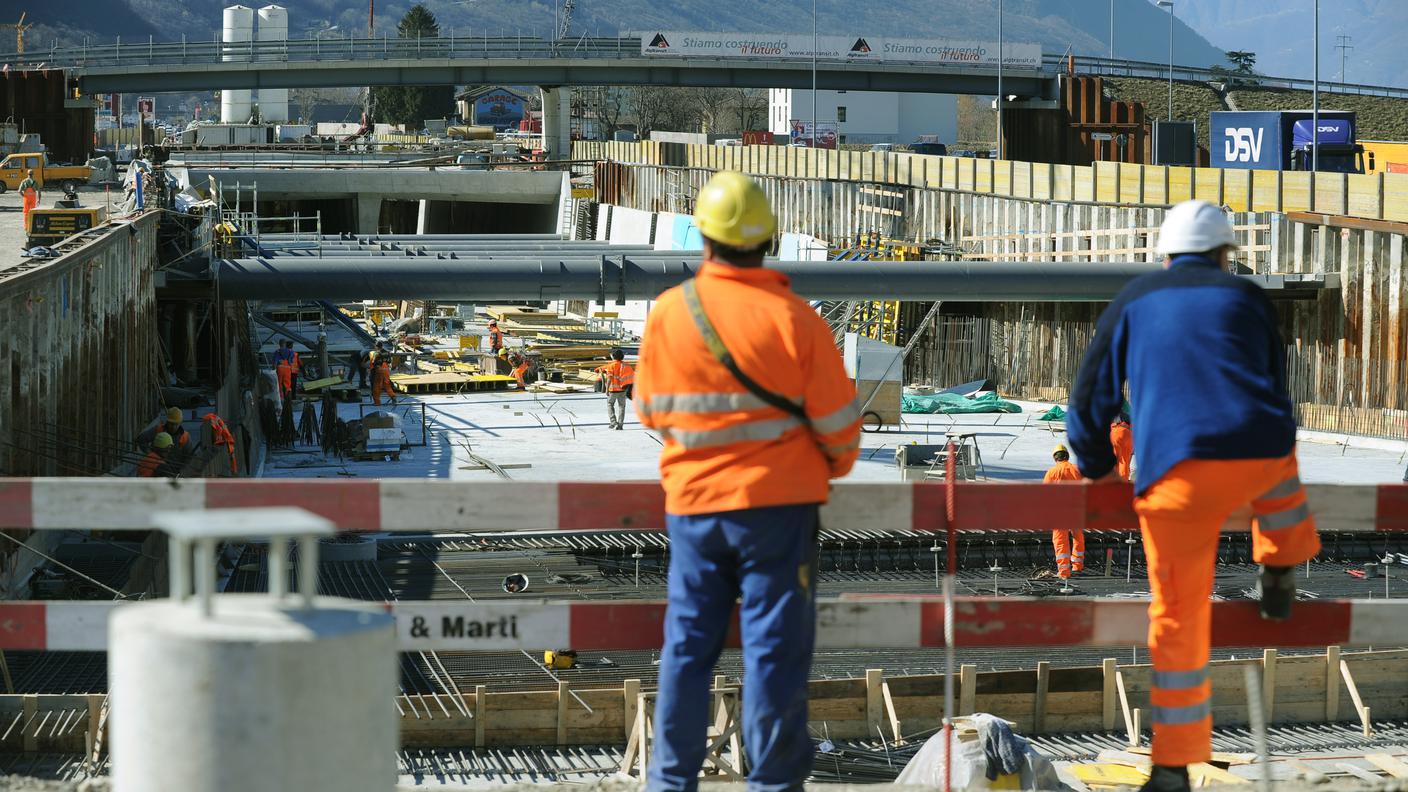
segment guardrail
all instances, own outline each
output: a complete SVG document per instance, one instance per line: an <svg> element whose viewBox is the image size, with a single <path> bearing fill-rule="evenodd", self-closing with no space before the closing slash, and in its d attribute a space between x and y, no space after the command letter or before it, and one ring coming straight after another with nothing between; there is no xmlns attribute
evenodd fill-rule
<svg viewBox="0 0 1408 792"><path fill-rule="evenodd" d="M666 607L663 601L580 602L514 598L483 602L457 601L401 601L385 604L395 617L401 651L500 651L569 648L581 651L659 650ZM959 647L1081 646L1124 647L1144 645L1148 635L1147 600L1070 598L1057 600L1013 597L956 597L954 603L953 644ZM1408 611L1408 600L1321 600L1297 602L1291 619L1278 623L1261 619L1256 601L1219 601L1212 603L1212 643L1213 647L1386 646L1408 644L1408 621L1397 618ZM816 650L943 648L944 644L944 602L938 595L894 597L856 596L817 602ZM107 619L121 603L106 601L32 601L0 603L0 650L99 651L107 649ZM736 620L725 646L740 646Z"/></svg>
<svg viewBox="0 0 1408 792"><path fill-rule="evenodd" d="M326 518L343 532L525 532L665 530L664 494L657 482L488 482L472 484L433 479L329 480L57 478L0 478L0 529L61 530L65 529L150 530L152 511L286 506L299 507ZM1137 532L1129 483L1069 484L960 482L954 485L954 530L960 532L1003 531L1047 531L1053 528ZM944 531L949 529L945 507L949 485L936 482L836 484L822 513L823 526L852 529ZM1307 485L1308 500L1322 532L1408 532L1408 484L1378 485ZM1234 514L1223 530L1249 531L1251 513Z"/></svg>
<svg viewBox="0 0 1408 792"><path fill-rule="evenodd" d="M1311 79L1257 74L1246 75L1233 73L1228 70L1184 66L1175 64L1173 68L1173 79L1180 81L1212 81L1235 80L1249 87L1276 88L1311 91L1317 83ZM1081 74L1167 79L1169 75L1169 63L1086 56L1075 56L1076 71ZM1318 83L1321 92L1408 98L1408 88L1353 83L1333 82L1323 80ZM1045 66L1065 70L1065 56L1046 56L1043 60Z"/></svg>

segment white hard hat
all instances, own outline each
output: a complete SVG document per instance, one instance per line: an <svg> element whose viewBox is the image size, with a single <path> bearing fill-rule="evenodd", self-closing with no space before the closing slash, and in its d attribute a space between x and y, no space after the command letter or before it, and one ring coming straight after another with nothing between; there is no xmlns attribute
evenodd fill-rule
<svg viewBox="0 0 1408 792"><path fill-rule="evenodd" d="M1168 211L1162 224L1157 249L1159 256L1171 256L1186 253L1197 253L1213 251L1226 246L1236 246L1231 222L1220 208L1208 202L1199 200L1189 200L1178 204Z"/></svg>

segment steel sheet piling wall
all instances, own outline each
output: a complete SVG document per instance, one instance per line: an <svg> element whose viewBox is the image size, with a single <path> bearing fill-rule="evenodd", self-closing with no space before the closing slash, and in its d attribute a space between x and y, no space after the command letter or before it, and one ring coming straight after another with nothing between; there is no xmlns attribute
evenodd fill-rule
<svg viewBox="0 0 1408 792"><path fill-rule="evenodd" d="M99 475L119 464L120 441L134 437L156 414L158 394L154 273L157 250L157 216L148 213L116 228L73 252L26 269L0 271L0 469L7 475Z"/></svg>

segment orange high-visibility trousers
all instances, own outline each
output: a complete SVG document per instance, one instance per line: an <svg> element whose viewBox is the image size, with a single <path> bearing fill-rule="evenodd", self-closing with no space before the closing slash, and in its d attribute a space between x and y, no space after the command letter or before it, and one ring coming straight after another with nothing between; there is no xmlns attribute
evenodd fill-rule
<svg viewBox="0 0 1408 792"><path fill-rule="evenodd" d="M1208 667L1210 650L1211 600L1219 531L1233 512L1250 505L1253 515L1253 558L1259 563L1274 566L1292 566L1316 556L1320 545L1293 453L1285 458L1249 460L1187 460L1175 466L1133 502L1140 520L1151 585L1149 645L1154 667L1151 695L1153 730L1152 760L1156 764L1177 766L1209 760L1211 752L1211 689Z"/></svg>
<svg viewBox="0 0 1408 792"><path fill-rule="evenodd" d="M27 190L22 193L22 218L23 230L28 232L29 226L28 221L32 210L37 207L38 197L36 192L32 190Z"/></svg>
<svg viewBox="0 0 1408 792"><path fill-rule="evenodd" d="M1058 576L1063 579L1069 578L1073 570L1077 572L1084 570L1085 542L1083 530L1072 530L1060 529L1052 531L1052 538L1058 570Z"/></svg>
<svg viewBox="0 0 1408 792"><path fill-rule="evenodd" d="M378 369L373 377L372 386L372 396L374 405L381 405L381 397L384 393L389 399L391 404L396 404L396 394L390 378L390 374L384 369Z"/></svg>

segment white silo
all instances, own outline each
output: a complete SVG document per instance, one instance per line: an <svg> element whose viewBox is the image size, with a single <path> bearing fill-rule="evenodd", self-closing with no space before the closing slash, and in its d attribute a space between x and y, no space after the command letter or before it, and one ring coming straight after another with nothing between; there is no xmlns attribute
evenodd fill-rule
<svg viewBox="0 0 1408 792"><path fill-rule="evenodd" d="M259 9L258 18L257 42L286 42L288 37L288 13L284 7L272 4ZM284 88L267 88L261 87L258 92L258 102L262 120L271 123L289 122L288 90ZM265 43L260 60L281 60L285 56L272 45Z"/></svg>
<svg viewBox="0 0 1408 792"><path fill-rule="evenodd" d="M252 8L239 5L224 8L222 38L224 45L223 61L235 61L247 58L249 52L248 43L253 40L254 26L254 13ZM226 123L246 123L252 111L252 92L248 89L221 89L221 122Z"/></svg>

